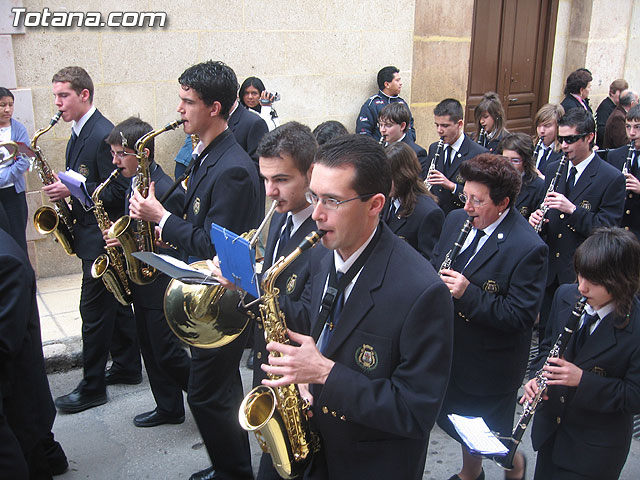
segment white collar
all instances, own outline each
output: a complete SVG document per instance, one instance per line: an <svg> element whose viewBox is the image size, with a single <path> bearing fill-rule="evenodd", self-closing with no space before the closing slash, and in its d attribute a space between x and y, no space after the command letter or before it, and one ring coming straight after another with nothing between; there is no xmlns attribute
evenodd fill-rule
<svg viewBox="0 0 640 480"><path fill-rule="evenodd" d="M575 181L578 182L577 181L580 176L584 171L595 156L595 152L592 151L592 152L587 158L582 161L577 165L575 165L571 162L568 170L567 177L568 179L569 172L571 167L575 167L576 169Z"/></svg>
<svg viewBox="0 0 640 480"><path fill-rule="evenodd" d="M334 252L334 264L337 272L346 273L359 257L369 244L373 238L378 227L377 227L366 241L347 259L343 260L340 256L336 249Z"/></svg>
<svg viewBox="0 0 640 480"><path fill-rule="evenodd" d="M455 150L456 154L460 149L463 142L465 138L465 136L464 131L452 145L450 145L453 150Z"/></svg>
<svg viewBox="0 0 640 480"><path fill-rule="evenodd" d="M79 136L83 127L96 110L96 107L92 105L91 107L77 122L75 121L72 122L72 129L78 137Z"/></svg>
<svg viewBox="0 0 640 480"><path fill-rule="evenodd" d="M290 211L287 215L288 218L289 214L292 218L292 228L290 234L291 237L298 229L312 214L314 209L314 205L308 205L307 207L294 214L293 215Z"/></svg>

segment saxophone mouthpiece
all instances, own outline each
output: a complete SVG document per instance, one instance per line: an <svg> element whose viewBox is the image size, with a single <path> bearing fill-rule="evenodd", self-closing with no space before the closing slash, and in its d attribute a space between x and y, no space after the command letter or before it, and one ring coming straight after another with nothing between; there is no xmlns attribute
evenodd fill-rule
<svg viewBox="0 0 640 480"><path fill-rule="evenodd" d="M54 126L59 120L61 117L63 113L62 111L58 111L51 119L50 122L50 126Z"/></svg>

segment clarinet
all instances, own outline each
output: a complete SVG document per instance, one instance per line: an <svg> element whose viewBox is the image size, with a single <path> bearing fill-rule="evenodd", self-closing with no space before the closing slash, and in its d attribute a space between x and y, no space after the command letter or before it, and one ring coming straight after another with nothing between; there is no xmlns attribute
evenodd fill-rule
<svg viewBox="0 0 640 480"><path fill-rule="evenodd" d="M428 180L429 173L437 170L436 165L444 145L444 141L442 137L441 137L438 142L435 154L431 161L429 169L427 174L427 178L425 179L424 184L430 192L433 186Z"/></svg>
<svg viewBox="0 0 640 480"><path fill-rule="evenodd" d="M633 159L634 146L634 142L635 141L631 140L628 147L629 148L627 157L625 160L622 170L622 172L625 176L631 173L631 163Z"/></svg>
<svg viewBox="0 0 640 480"><path fill-rule="evenodd" d="M484 147L486 147L487 139L487 134L485 128L481 126L481 128L478 135L477 143L483 146Z"/></svg>
<svg viewBox="0 0 640 480"><path fill-rule="evenodd" d="M536 396L530 401L526 401L523 406L523 412L516 425L509 440L508 453L505 457L494 456L493 458L496 463L506 469L512 469L516 451L529 424L548 387L543 367L549 365L549 358L558 358L562 356L572 335L574 332L582 315L587 301L587 297L581 297L573 308L571 315L563 330L559 335L545 362L544 366L537 372L535 378L538 389Z"/></svg>
<svg viewBox="0 0 640 480"><path fill-rule="evenodd" d="M567 162L566 155L563 154L559 162L559 164L554 176L550 183L545 197L551 193L555 192L563 170ZM543 216L539 223L534 227L535 232L539 234L541 232L544 222L545 217L550 207L544 204L544 199L539 208L542 212Z"/></svg>
<svg viewBox="0 0 640 480"><path fill-rule="evenodd" d="M472 222L470 216L465 222L453 246L446 255L444 260L441 265L438 272L440 272L445 269L449 269L459 254L465 241L470 233L472 226Z"/></svg>
<svg viewBox="0 0 640 480"><path fill-rule="evenodd" d="M535 147L533 152L532 157L535 163L537 160L537 158L539 154L540 149L542 148L543 144L544 137L540 137Z"/></svg>

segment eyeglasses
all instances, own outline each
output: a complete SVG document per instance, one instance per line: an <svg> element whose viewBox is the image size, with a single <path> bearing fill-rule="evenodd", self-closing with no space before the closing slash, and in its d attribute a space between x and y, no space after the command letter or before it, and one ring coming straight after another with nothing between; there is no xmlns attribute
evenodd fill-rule
<svg viewBox="0 0 640 480"><path fill-rule="evenodd" d="M112 149L111 153L112 157L116 157L120 159L120 160L124 160L124 157L128 155L136 156L136 153L127 152L123 150L122 151L114 152Z"/></svg>
<svg viewBox="0 0 640 480"><path fill-rule="evenodd" d="M305 196L306 200L315 207L319 202L326 208L330 210L337 210L339 205L359 199L365 199L373 196L373 193L359 196L344 200L340 201L330 197L325 198L321 198L311 191L306 191Z"/></svg>
<svg viewBox="0 0 640 480"><path fill-rule="evenodd" d="M467 202L471 203L471 205L475 207L479 207L483 205L487 201L483 200L479 200L474 197L470 197L468 196L464 193L463 193L459 195L460 200L466 204Z"/></svg>
<svg viewBox="0 0 640 480"><path fill-rule="evenodd" d="M589 135L588 131L587 133L578 134L574 135L562 136L558 135L557 137L557 141L561 144L563 143L567 143L568 145L573 144L579 140Z"/></svg>

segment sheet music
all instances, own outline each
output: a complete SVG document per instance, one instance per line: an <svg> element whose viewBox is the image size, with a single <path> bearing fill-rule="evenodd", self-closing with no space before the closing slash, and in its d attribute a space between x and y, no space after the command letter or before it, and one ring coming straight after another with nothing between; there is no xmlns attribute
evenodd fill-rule
<svg viewBox="0 0 640 480"><path fill-rule="evenodd" d="M508 450L500 440L494 435L481 417L467 417L449 413L448 417L454 426L456 430L468 448L473 453L484 455L498 455L503 456L507 454Z"/></svg>

